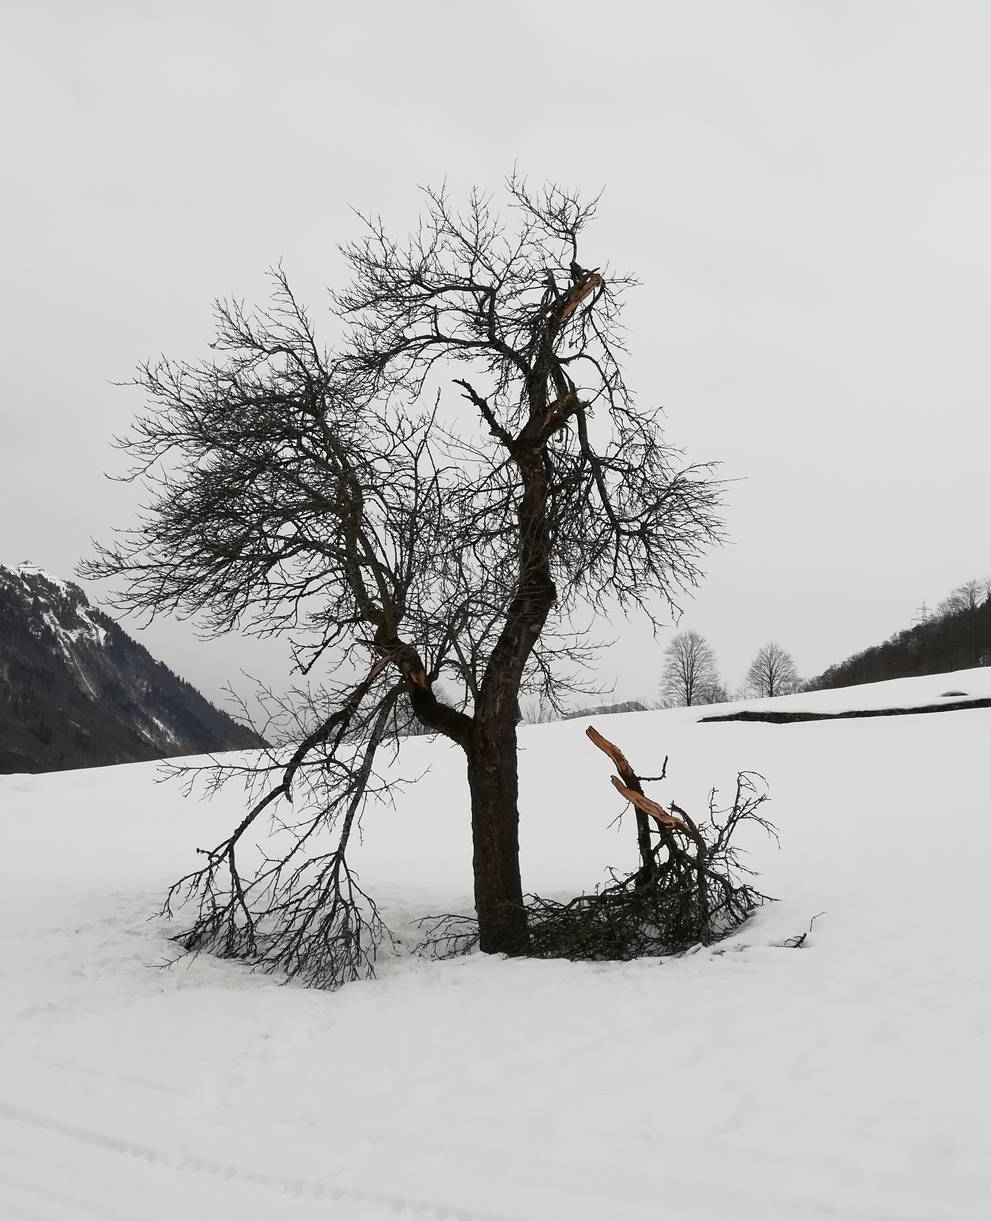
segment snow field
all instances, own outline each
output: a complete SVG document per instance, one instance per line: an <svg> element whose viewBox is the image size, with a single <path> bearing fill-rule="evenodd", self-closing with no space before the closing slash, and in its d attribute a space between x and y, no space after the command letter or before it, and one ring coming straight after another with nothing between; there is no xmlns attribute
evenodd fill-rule
<svg viewBox="0 0 991 1221"><path fill-rule="evenodd" d="M699 813L711 783L728 791L741 766L767 776L782 848L752 832L746 841L765 890L780 897L730 941L679 959L618 965L471 958L436 964L400 955L383 962L379 978L332 994L306 991L206 957L160 968L170 952L166 925L148 918L169 882L224 830L240 806L232 789L212 807L185 801L146 764L0 781L0 1220L89 1221L447 1218L451 1221L536 1221L669 1218L673 1221L976 1221L991 1216L987 1086L991 1013L985 929L990 827L986 755L991 709L921 716L783 725L695 723L696 710L603 717L595 722L648 775L669 755L668 780L647 790ZM526 886L542 893L570 894L634 858L632 826L608 827L620 807L604 760L576 720L521 731L521 834ZM402 774L427 773L390 809L368 810L359 868L401 938L417 915L469 906L470 853L461 758L442 742L414 738L403 747ZM940 689L989 695L986 672L939 676ZM867 707L877 690L825 694ZM784 947L822 911L802 949ZM905 684L901 698L923 704L932 697Z"/></svg>

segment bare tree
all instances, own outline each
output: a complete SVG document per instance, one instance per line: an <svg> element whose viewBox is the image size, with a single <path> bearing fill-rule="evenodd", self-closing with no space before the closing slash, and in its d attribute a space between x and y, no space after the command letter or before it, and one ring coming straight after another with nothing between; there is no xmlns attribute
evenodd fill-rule
<svg viewBox="0 0 991 1221"><path fill-rule="evenodd" d="M564 680L587 672L588 633L571 630L577 615L630 607L653 617L700 576L700 556L719 535L718 489L709 466L685 465L660 436L657 412L639 409L623 381L621 309L631 279L587 264L581 246L596 205L553 185L535 193L515 177L508 184L508 219L479 191L458 211L443 190L427 190L419 228L402 242L371 216L360 239L342 248L354 279L331 301L347 333L336 352L322 346L280 267L267 309L220 302L214 359L201 363L163 361L143 365L136 379L150 405L123 444L152 498L138 526L84 567L85 575L125 579L118 607L148 613L196 613L209 632L289 633L302 672L350 675L326 686L318 710L306 710L289 745L259 766L257 796L237 828L174 888L172 899L199 904L183 944L247 957L327 985L371 968L371 956L354 950L381 936L376 913L348 867L346 849L376 775L376 753L404 704L426 729L455 741L466 756L474 850L474 890L481 949L521 955L530 947L519 865L516 734L521 692L555 703ZM243 864L259 816L276 812L282 840L257 867ZM295 797L307 813L290 817Z"/></svg>
<svg viewBox="0 0 991 1221"><path fill-rule="evenodd" d="M521 702L520 711L520 722L524 724L540 724L549 723L560 719L554 709L547 702L532 696Z"/></svg>
<svg viewBox="0 0 991 1221"><path fill-rule="evenodd" d="M708 705L728 702L731 698L730 693L721 679L717 677L715 680L703 684L699 691L696 703Z"/></svg>
<svg viewBox="0 0 991 1221"><path fill-rule="evenodd" d="M951 593L940 605L940 610L945 612L956 613L963 611L974 611L984 604L991 594L991 580L972 578L955 588Z"/></svg>
<svg viewBox="0 0 991 1221"><path fill-rule="evenodd" d="M715 654L711 647L702 635L694 631L687 631L675 635L666 649L661 685L661 694L667 706L690 706L710 702L709 696L718 692L722 687L719 677Z"/></svg>
<svg viewBox="0 0 991 1221"><path fill-rule="evenodd" d="M991 580L970 579L954 589L938 608L942 616L959 616L963 623L966 638L969 663L977 667L981 662L981 650L978 639L978 612L991 596Z"/></svg>
<svg viewBox="0 0 991 1221"><path fill-rule="evenodd" d="M791 693L798 689L800 682L799 675L792 656L773 640L761 647L748 669L746 679L746 691L752 697L771 697Z"/></svg>

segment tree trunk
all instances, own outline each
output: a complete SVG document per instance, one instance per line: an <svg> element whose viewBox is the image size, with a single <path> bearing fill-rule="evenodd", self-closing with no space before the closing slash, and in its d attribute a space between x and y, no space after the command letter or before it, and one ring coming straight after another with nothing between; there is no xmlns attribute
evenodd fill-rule
<svg viewBox="0 0 991 1221"><path fill-rule="evenodd" d="M501 725L494 733L477 726L474 738L467 752L467 768L471 802L473 849L474 894L479 927L479 945L482 952L521 955L527 953L529 941L519 862L519 835L517 748L515 724Z"/></svg>
<svg viewBox="0 0 991 1221"><path fill-rule="evenodd" d="M530 377L527 394L531 416L511 451L522 481L517 511L519 534L519 582L486 667L475 705L472 734L466 747L472 814L474 888L481 951L521 956L529 951L529 929L523 899L519 860L518 764L516 722L523 671L557 597L550 566L551 540L547 516L548 486L541 431L547 412L548 367Z"/></svg>

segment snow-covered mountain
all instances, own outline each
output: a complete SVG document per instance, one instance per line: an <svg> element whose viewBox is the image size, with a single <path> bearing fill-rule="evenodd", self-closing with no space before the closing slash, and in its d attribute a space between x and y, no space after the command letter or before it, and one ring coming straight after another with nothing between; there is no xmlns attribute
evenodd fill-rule
<svg viewBox="0 0 991 1221"><path fill-rule="evenodd" d="M128 636L117 623L90 603L80 587L52 576L31 563L11 568L0 565L0 773L46 771L257 746L258 737L215 707Z"/></svg>

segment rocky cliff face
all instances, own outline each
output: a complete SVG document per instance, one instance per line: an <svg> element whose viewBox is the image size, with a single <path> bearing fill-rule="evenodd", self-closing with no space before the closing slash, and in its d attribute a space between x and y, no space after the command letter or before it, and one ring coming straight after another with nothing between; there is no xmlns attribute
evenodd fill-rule
<svg viewBox="0 0 991 1221"><path fill-rule="evenodd" d="M117 623L91 605L78 585L56 579L31 564L23 564L14 569L0 565L0 773L47 771L259 746L259 737L220 711L129 637Z"/></svg>

